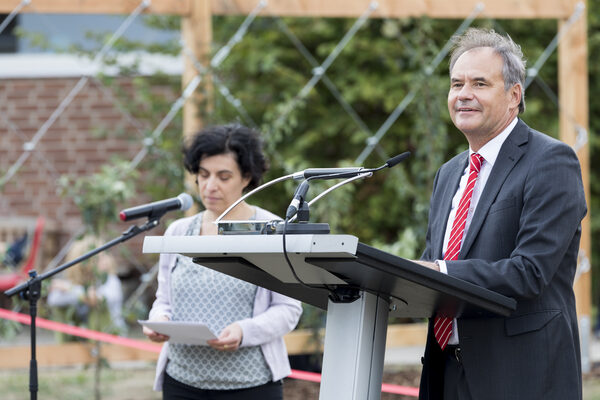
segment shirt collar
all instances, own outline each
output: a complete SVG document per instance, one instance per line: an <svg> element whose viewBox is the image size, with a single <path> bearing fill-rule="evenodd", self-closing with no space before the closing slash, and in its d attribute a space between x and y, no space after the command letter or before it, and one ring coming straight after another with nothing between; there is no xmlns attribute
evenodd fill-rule
<svg viewBox="0 0 600 400"><path fill-rule="evenodd" d="M516 125L519 119L516 116L511 123L498 135L485 144L478 152L492 168L497 158L503 144ZM469 153L470 155L474 153L470 148Z"/></svg>

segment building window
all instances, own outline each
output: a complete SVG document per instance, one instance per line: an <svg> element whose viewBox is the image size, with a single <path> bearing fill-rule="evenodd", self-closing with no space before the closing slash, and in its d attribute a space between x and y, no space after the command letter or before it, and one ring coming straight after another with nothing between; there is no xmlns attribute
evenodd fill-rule
<svg viewBox="0 0 600 400"><path fill-rule="evenodd" d="M18 23L19 16L16 16L4 29L0 34L0 53L13 53L17 52L17 47L18 43L17 38L14 33L15 28L17 27ZM0 14L0 25L8 18L8 14Z"/></svg>

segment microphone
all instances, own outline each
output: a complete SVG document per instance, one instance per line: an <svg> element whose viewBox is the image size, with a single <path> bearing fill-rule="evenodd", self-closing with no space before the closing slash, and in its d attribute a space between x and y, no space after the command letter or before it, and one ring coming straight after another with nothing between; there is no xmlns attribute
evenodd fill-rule
<svg viewBox="0 0 600 400"><path fill-rule="evenodd" d="M228 207L222 214L218 216L214 222L215 224L222 220L232 209L247 198L260 191L276 183L290 179L299 180L310 178L313 179L333 179L353 177L372 172L388 167L392 167L401 162L410 156L410 152L405 152L390 159L382 167L371 169L366 169L362 167L332 168L312 168L279 177L261 185L245 194Z"/></svg>
<svg viewBox="0 0 600 400"><path fill-rule="evenodd" d="M332 187L327 190L308 203L309 206L324 195L335 189L356 179L370 177L375 172L387 167L391 168L408 158L411 152L404 152L387 160L385 164L377 168L366 169L361 167L339 168L315 168L305 170L299 173L308 177L299 185L289 206L286 212L286 219L291 219L298 211L299 206L304 200L309 187L309 181L316 179L330 179L349 178L339 184Z"/></svg>
<svg viewBox="0 0 600 400"><path fill-rule="evenodd" d="M384 168L386 167L391 168L408 158L411 154L411 153L407 151L395 156L390 159L387 160L383 167Z"/></svg>
<svg viewBox="0 0 600 400"><path fill-rule="evenodd" d="M123 222L144 217L148 217L150 219L155 218L159 218L167 212L174 210L180 210L184 211L189 209L193 203L192 197L186 193L182 193L176 197L158 201L126 209L120 212L119 217Z"/></svg>
<svg viewBox="0 0 600 400"><path fill-rule="evenodd" d="M290 204L287 209L286 214L286 219L289 219L297 213L301 203L304 201L306 195L309 188L309 180L304 180L298 187L295 192L294 196Z"/></svg>
<svg viewBox="0 0 600 400"><path fill-rule="evenodd" d="M385 168L390 168L400 163L410 156L411 152L404 152L387 160L385 164L377 168L366 169L363 167L328 168L311 168L298 172L293 175L293 179L333 179L348 178L371 172L375 172Z"/></svg>

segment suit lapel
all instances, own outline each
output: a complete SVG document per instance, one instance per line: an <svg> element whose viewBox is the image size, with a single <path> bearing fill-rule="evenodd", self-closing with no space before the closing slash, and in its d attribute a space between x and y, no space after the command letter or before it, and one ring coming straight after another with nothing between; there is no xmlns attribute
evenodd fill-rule
<svg viewBox="0 0 600 400"><path fill-rule="evenodd" d="M519 120L517 124L502 146L492 170L489 176L478 203L470 225L461 248L459 259L464 259L478 234L491 206L496 198L508 175L517 163L524 153L520 146L528 141L528 128L526 124Z"/></svg>

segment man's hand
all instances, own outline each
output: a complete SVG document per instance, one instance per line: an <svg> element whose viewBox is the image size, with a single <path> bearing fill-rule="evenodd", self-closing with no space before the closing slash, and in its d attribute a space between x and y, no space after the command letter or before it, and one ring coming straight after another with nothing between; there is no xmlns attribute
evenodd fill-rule
<svg viewBox="0 0 600 400"><path fill-rule="evenodd" d="M243 333L241 327L236 321L225 328L223 330L218 338L207 341L208 345L217 350L224 351L234 351L238 349L242 341Z"/></svg>
<svg viewBox="0 0 600 400"><path fill-rule="evenodd" d="M436 263L427 261L416 260L412 260L412 262L419 264L423 266L434 270L439 272L440 271L439 267Z"/></svg>

